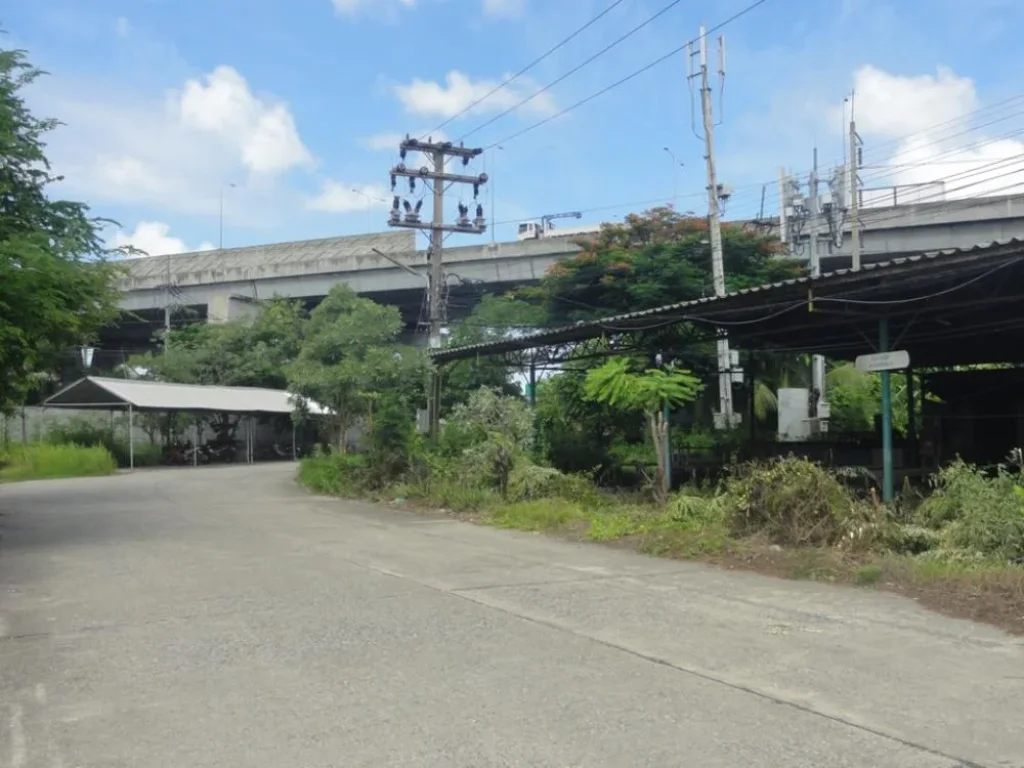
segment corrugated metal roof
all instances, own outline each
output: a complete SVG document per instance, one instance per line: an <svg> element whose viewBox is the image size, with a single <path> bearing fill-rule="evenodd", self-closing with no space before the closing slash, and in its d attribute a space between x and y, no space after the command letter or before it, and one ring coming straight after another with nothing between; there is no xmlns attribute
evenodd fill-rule
<svg viewBox="0 0 1024 768"><path fill-rule="evenodd" d="M889 260L863 264L860 270L840 269L813 277L808 275L730 292L721 296L710 296L633 312L614 315L596 320L585 321L517 336L514 340L502 340L431 351L430 356L436 360L449 361L486 353L493 349L507 349L511 341L516 349L529 349L531 345L542 346L546 343L558 343L556 338L572 331L578 332L587 330L604 331L610 326L655 316L670 314L707 305L723 303L741 296L769 293L787 287L806 284L827 285L841 278L864 277L896 268L958 256L983 255L990 251L1024 247L1024 239L1013 238L1008 240L981 244L968 248L933 251Z"/></svg>
<svg viewBox="0 0 1024 768"><path fill-rule="evenodd" d="M67 408L82 408L125 407L129 405L140 411L196 411L236 413L267 413L290 414L295 410L296 397L287 391L261 388L210 386L100 377L85 377L62 389L44 402L44 407ZM328 413L328 409L312 401L307 401L307 411L317 415Z"/></svg>
<svg viewBox="0 0 1024 768"><path fill-rule="evenodd" d="M169 262L172 275L213 270L219 271L260 267L269 269L275 265L314 263L320 261L373 256L374 247L386 253L404 253L415 250L415 233L403 231L328 238L178 254L167 256L126 259L123 263L129 268L129 280L166 279Z"/></svg>

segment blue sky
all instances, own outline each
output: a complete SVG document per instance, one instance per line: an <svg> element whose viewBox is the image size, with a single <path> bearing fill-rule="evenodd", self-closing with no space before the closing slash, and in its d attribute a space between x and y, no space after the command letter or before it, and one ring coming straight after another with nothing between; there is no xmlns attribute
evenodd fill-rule
<svg viewBox="0 0 1024 768"><path fill-rule="evenodd" d="M368 199L387 195L387 169L397 156L389 137L431 130L611 4L610 0L253 0L33 0L8 9L0 20L10 44L28 49L34 62L51 72L29 94L33 108L67 123L51 139L52 160L67 179L62 190L122 224L109 238L159 252L206 247L218 243L222 190L224 245L229 246L385 230L386 207ZM1010 102L987 128L976 111L1016 95L1023 56L1011 33L1024 19L1024 4L1014 0L770 0L723 29L728 51L723 121L715 136L720 180L736 188L729 215L756 214L764 183L769 213L778 205L774 184L780 164L804 172L816 142L824 164L842 159L842 99L856 84L858 119L870 163L900 167L865 172L871 185L928 181L980 168L1023 151L1016 135L992 141L1024 124L1024 101ZM560 211L584 210L584 223L608 220L677 195L679 209L706 212L702 143L692 134L685 57L678 56L566 115L486 153L488 169L494 180L498 239L514 238L514 220ZM649 26L527 105L470 136L466 143L490 146L630 73L750 4L751 0L683 1ZM624 0L607 16L520 79L444 129L456 139L561 75L667 4L670 0ZM953 136L934 134L933 125L953 121L968 126ZM1006 178L968 192L999 191ZM666 146L685 164L675 167Z"/></svg>

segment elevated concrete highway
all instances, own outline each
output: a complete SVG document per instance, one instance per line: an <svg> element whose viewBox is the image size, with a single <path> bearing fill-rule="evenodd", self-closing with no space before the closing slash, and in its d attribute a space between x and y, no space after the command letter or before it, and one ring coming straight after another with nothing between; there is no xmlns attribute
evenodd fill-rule
<svg viewBox="0 0 1024 768"><path fill-rule="evenodd" d="M163 322L163 309L169 302L196 317L219 323L251 314L257 300L277 295L316 302L338 283L346 283L362 295L399 307L410 326L420 318L426 282L426 251L416 250L414 233L403 231L275 244L128 260L129 271L121 286L124 293L121 305L139 319L105 334L106 342L143 346ZM969 247L980 243L1024 237L1024 195L870 208L861 212L863 260L875 261L928 250ZM484 292L496 292L539 281L550 266L578 250L566 237L531 241L493 243L445 249L445 262L453 305L464 309ZM850 241L848 225L842 238L822 237L823 268L827 270L849 265ZM411 274L373 252L375 248L412 269Z"/></svg>

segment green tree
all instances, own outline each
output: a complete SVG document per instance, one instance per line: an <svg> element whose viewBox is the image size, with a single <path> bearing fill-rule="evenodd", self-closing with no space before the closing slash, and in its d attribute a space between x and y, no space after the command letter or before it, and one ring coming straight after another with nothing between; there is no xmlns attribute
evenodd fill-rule
<svg viewBox="0 0 1024 768"><path fill-rule="evenodd" d="M220 324L196 323L171 331L164 351L134 357L129 362L130 367L146 370L151 378L187 383L228 386L247 386L283 389L287 386L285 367L297 358L305 330L306 321L301 303L281 298L275 298L263 303L258 314L251 322L237 321Z"/></svg>
<svg viewBox="0 0 1024 768"><path fill-rule="evenodd" d="M402 327L401 316L396 308L377 304L359 296L346 285L338 285L312 312L297 359L287 367L288 380L296 393L314 400L331 409L334 439L341 452L347 451L346 436L359 418L372 415L372 405L379 392L417 386L408 377L415 378L423 369L412 362L423 357L417 350L398 348L396 341Z"/></svg>
<svg viewBox="0 0 1024 768"><path fill-rule="evenodd" d="M664 409L693 402L703 389L702 383L688 371L681 369L657 369L637 370L636 364L624 357L617 357L588 372L584 387L587 398L626 412L642 412L646 419L657 456L657 472L654 484L655 499L660 503L667 501L669 492L667 434L668 426Z"/></svg>
<svg viewBox="0 0 1024 768"><path fill-rule="evenodd" d="M61 178L52 173L45 153L44 136L58 125L57 120L36 118L25 104L22 91L42 73L29 64L22 50L0 50L0 410L22 402L39 370L52 370L61 351L87 343L98 329L117 317L117 266L109 260L99 232L104 222L90 216L88 207L81 203L50 199L47 189Z"/></svg>
<svg viewBox="0 0 1024 768"><path fill-rule="evenodd" d="M642 214L628 216L623 224L605 226L598 236L580 242L581 252L551 267L539 286L519 291L519 296L546 309L546 324L557 325L594 319L714 295L707 219L678 213L669 208L656 208ZM803 268L792 260L778 258L783 249L777 238L759 234L741 226L724 225L722 232L727 289L732 291L800 276ZM678 360L701 378L717 375L714 344L707 339L707 330L682 323L631 334L636 347L649 353L661 352L669 359ZM772 360L761 366L755 394L758 413L766 420L774 411L774 391L782 380L772 374L794 368ZM710 392L695 405L698 412L706 415L715 405Z"/></svg>
<svg viewBox="0 0 1024 768"><path fill-rule="evenodd" d="M447 342L447 346L461 346L499 340L545 326L547 313L542 306L508 295L499 296L485 295L465 319L454 325ZM459 361L445 367L442 394L442 406L446 412L457 404L465 401L482 387L496 390L505 395L520 395L519 386L511 381L511 369L503 359L488 356ZM521 372L528 366L525 353L518 355L513 367Z"/></svg>
<svg viewBox="0 0 1024 768"><path fill-rule="evenodd" d="M629 215L623 224L606 225L595 238L580 242L582 251L550 268L539 288L528 290L523 294L546 306L548 323L564 323L594 319L617 313L644 309L714 295L707 219L680 214L669 208L655 208L641 215ZM727 290L733 291L797 276L802 270L795 262L778 258L782 248L777 238L760 235L740 226L724 225L722 231Z"/></svg>
<svg viewBox="0 0 1024 768"><path fill-rule="evenodd" d="M533 436L534 414L522 398L503 396L495 390L481 388L453 409L445 431L444 442L450 446L461 448L461 458L470 472L486 474L503 498L507 498L510 478L516 466L528 462L528 451Z"/></svg>

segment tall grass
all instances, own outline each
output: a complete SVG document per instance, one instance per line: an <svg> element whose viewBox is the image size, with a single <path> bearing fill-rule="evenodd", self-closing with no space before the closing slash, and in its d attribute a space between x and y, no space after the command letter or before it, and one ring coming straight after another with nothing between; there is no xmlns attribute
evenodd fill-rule
<svg viewBox="0 0 1024 768"><path fill-rule="evenodd" d="M73 444L60 444L39 443L26 445L12 445L0 451L0 482L8 482L28 480L111 475L117 471L117 463L108 450L101 446L84 447Z"/></svg>

